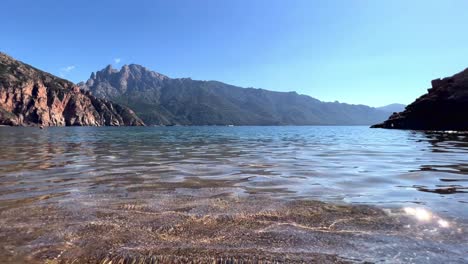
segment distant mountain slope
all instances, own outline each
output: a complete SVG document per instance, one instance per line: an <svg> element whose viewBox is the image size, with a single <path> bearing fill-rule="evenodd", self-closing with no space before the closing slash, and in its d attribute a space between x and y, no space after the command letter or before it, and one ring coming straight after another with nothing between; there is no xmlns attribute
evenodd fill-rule
<svg viewBox="0 0 468 264"><path fill-rule="evenodd" d="M61 126L69 125L84 126L94 126L109 125L113 126L126 125L143 125L143 123L130 109L93 96L89 92L81 91L79 87L70 82L39 70L12 58L4 53L0 53L0 125L28 125Z"/></svg>
<svg viewBox="0 0 468 264"><path fill-rule="evenodd" d="M432 81L432 88L428 89L428 93L423 95L407 106L405 110L399 113L392 114L389 119L382 123L372 126L376 128L411 129L420 130L459 130L468 131L468 68L463 71L448 78L440 79L436 79Z"/></svg>
<svg viewBox="0 0 468 264"><path fill-rule="evenodd" d="M294 92L275 92L262 89L242 88L215 81L198 81L187 78L173 79L161 74L149 70L139 65L132 64L123 66L119 71L109 66L102 70L91 74L89 81L80 84L83 89L90 90L95 96L116 101L130 107L148 124L154 124L169 125L173 124L190 125L331 125L365 125L383 121L388 117L389 113L362 105L352 105L340 103L326 103L305 95L300 95Z"/></svg>
<svg viewBox="0 0 468 264"><path fill-rule="evenodd" d="M385 106L379 107L377 107L377 109L391 113L396 112L400 112L404 110L406 106L407 105L395 103L394 104L390 104Z"/></svg>

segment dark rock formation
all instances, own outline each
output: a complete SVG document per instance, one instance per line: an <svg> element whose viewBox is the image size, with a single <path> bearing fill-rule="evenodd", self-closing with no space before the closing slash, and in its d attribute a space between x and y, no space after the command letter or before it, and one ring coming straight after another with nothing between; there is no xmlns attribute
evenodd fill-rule
<svg viewBox="0 0 468 264"><path fill-rule="evenodd" d="M275 92L262 89L242 88L215 81L197 81L189 78L173 79L161 74L149 70L139 65L124 65L120 70L113 69L109 66L102 70L92 74L88 81L79 85L84 89L90 90L95 96L117 102L130 107L148 124L169 125L285 125L368 125L385 120L389 113L362 105L352 105L340 103L326 103L305 95L300 95L295 92Z"/></svg>
<svg viewBox="0 0 468 264"><path fill-rule="evenodd" d="M419 130L457 130L464 131L468 130L468 69L451 77L440 79L432 80L432 88L428 89L428 93L420 97L414 102L406 107L406 109L402 112L391 115L388 120L380 124L372 126L374 128L412 129Z"/></svg>
<svg viewBox="0 0 468 264"><path fill-rule="evenodd" d="M134 126L144 124L132 111L126 107L92 96L89 91L83 91L77 86L70 82L34 68L12 58L0 52L0 125L25 126L35 125L42 126L119 126L123 125Z"/></svg>

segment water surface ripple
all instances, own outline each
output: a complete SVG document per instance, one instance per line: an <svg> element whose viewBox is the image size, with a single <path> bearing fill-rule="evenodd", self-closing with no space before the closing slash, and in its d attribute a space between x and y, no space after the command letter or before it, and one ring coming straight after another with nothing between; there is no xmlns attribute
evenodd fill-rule
<svg viewBox="0 0 468 264"><path fill-rule="evenodd" d="M173 221L185 221L179 215L194 217L227 215L235 220L240 214L271 210L282 216L282 207L300 205L296 210L302 210L305 202L320 201L335 206L353 206L370 205L369 210L380 208L390 220L397 217L378 231L385 232L400 230L397 223L412 226L400 217L422 224L420 231L451 228L451 232L428 240L445 241L463 235L468 218L468 135L461 134L372 129L364 127L171 127L85 128L81 127L37 129L0 127L0 208L2 212L1 228L0 257L9 258L21 257L20 250L31 259L61 258L67 255L67 243L84 248L85 238L69 238L65 235L45 236L46 227L33 228L44 214L58 218L48 224L74 237L91 223L104 223L103 214L114 219L124 219L137 209L150 213L177 213ZM310 248L302 246L308 243L292 243L289 249L304 252L337 255L347 261L375 261L379 258L404 263L408 260L419 262L446 258L450 253L453 262L463 262L468 252L460 247L466 240L453 245L444 241L445 249L435 245L423 245L406 254L392 255L395 248L381 248L382 254L358 254L327 245ZM441 249L439 253L411 257L411 253L434 247ZM148 249L158 244L132 250L128 243L123 243L127 251L118 253L130 255L140 250L156 253ZM244 246L230 247L212 242L212 249L244 250ZM296 219L286 218L287 223L294 223L294 228L312 227ZM156 219L148 219L144 216L135 220L139 228ZM278 228L259 224L257 232ZM291 237L298 238L297 230L285 227ZM407 238L403 236L397 240L384 242L397 244ZM133 228L134 236L146 240ZM221 213L219 203L227 203ZM30 232L22 235L11 235L15 232ZM369 212L357 212L364 218ZM81 255L75 252L69 258ZM220 229L217 225L206 228ZM106 225L117 225L111 221ZM245 254L234 251L234 255ZM20 226L10 226L14 222Z"/></svg>

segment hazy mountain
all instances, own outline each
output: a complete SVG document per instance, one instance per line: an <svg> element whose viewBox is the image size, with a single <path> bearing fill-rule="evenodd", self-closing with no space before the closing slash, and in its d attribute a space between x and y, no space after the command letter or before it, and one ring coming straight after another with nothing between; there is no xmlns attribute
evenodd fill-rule
<svg viewBox="0 0 468 264"><path fill-rule="evenodd" d="M0 53L0 125L34 125L55 126L76 125L80 126L123 125L143 125L143 123L130 109L93 96L89 92L83 91L77 86L70 82L39 70L12 58L4 53Z"/></svg>
<svg viewBox="0 0 468 264"><path fill-rule="evenodd" d="M448 78L432 80L432 88L428 89L428 93L420 97L414 102L406 107L403 112L393 114L388 120L372 127L403 129L434 130L468 130L468 69L465 70Z"/></svg>
<svg viewBox="0 0 468 264"><path fill-rule="evenodd" d="M377 109L391 113L398 112L400 112L404 110L406 106L407 105L395 103L394 104L390 104L385 106L379 107L377 107Z"/></svg>
<svg viewBox="0 0 468 264"><path fill-rule="evenodd" d="M139 65L132 64L123 66L120 70L113 69L110 65L104 69L92 74L88 82L79 84L83 89L90 90L95 96L111 100L129 106L148 124L158 124L167 125L171 124L194 125L345 125L365 125L383 121L388 117L389 113L363 105L351 105L337 102L333 103L322 102L306 95L300 95L295 92L275 92L262 89L242 88L216 81L199 81L188 78L182 78L174 79L147 69Z"/></svg>

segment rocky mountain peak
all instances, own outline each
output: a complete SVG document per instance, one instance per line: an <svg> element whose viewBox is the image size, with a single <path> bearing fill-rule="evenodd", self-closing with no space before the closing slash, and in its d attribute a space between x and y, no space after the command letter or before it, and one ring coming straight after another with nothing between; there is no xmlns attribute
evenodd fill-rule
<svg viewBox="0 0 468 264"><path fill-rule="evenodd" d="M109 99L114 99L124 94L128 91L145 91L154 89L162 86L162 82L172 79L166 76L148 69L147 68L137 64L130 64L128 65L123 65L119 70L113 69L111 65L108 66L101 70L91 74L90 79L86 81L86 83L79 85L82 89L91 91L98 97Z"/></svg>
<svg viewBox="0 0 468 264"><path fill-rule="evenodd" d="M122 66L120 70L120 73L125 72L129 72L130 70L130 69L129 65L126 64Z"/></svg>
<svg viewBox="0 0 468 264"><path fill-rule="evenodd" d="M141 65L135 64L130 64L128 65L124 65L121 70L121 72L129 72L136 78L156 78L160 80L168 79L170 78L166 76L157 72L151 70Z"/></svg>
<svg viewBox="0 0 468 264"><path fill-rule="evenodd" d="M114 69L111 64L107 66L101 70L96 72L96 74L92 73L89 79L96 79L115 80L119 80L126 79L130 78L135 80L144 79L148 79L155 78L160 80L169 79L169 77L159 73L150 70L143 66L136 64L131 64L127 65L123 65L120 70Z"/></svg>
<svg viewBox="0 0 468 264"><path fill-rule="evenodd" d="M115 71L113 68L111 64L110 64L106 66L104 70L109 73L111 73Z"/></svg>
<svg viewBox="0 0 468 264"><path fill-rule="evenodd" d="M113 75L114 74L118 72L118 70L114 69L113 69L112 65L108 64L105 68L101 70L96 72L95 80L96 79L106 79Z"/></svg>

